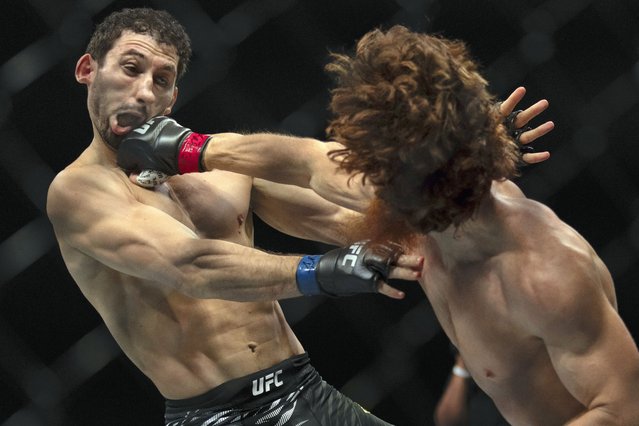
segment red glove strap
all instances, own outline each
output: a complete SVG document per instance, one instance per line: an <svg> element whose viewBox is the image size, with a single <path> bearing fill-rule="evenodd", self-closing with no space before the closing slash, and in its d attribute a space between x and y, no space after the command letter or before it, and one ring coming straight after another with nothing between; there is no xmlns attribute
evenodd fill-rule
<svg viewBox="0 0 639 426"><path fill-rule="evenodd" d="M180 174L196 172L199 172L200 157L202 152L203 147L210 136L208 135L191 132L180 146L180 151L178 154L178 169Z"/></svg>

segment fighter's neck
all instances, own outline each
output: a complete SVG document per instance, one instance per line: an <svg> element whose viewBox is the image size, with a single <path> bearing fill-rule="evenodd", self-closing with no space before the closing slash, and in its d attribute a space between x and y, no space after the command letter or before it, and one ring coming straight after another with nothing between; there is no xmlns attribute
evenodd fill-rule
<svg viewBox="0 0 639 426"><path fill-rule="evenodd" d="M465 222L458 228L452 226L442 232L434 232L429 234L432 243L436 244L444 262L450 266L479 262L488 259L501 250L504 244L503 237L503 221L501 220L498 206L499 202L491 191L481 203L473 218Z"/></svg>
<svg viewBox="0 0 639 426"><path fill-rule="evenodd" d="M108 167L116 166L117 162L117 152L108 145L98 136L94 136L90 144L78 160L82 163L99 164Z"/></svg>

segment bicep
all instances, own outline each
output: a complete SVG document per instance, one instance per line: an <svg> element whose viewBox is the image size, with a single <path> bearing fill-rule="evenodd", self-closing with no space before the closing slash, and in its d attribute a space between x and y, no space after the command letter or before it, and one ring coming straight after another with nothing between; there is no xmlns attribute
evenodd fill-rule
<svg viewBox="0 0 639 426"><path fill-rule="evenodd" d="M312 190L292 185L280 184L260 179L255 179L252 196L252 207L256 214L269 225L282 232L295 237L337 245L346 243L346 232L351 222L358 218L359 214L351 210L339 206L322 198Z"/></svg>
<svg viewBox="0 0 639 426"><path fill-rule="evenodd" d="M579 306L568 310L569 315L545 331L544 339L552 362L561 381L571 394L585 406L591 409L602 407L617 412L621 410L639 394L639 354L631 336L615 309L601 297L589 306Z"/></svg>
<svg viewBox="0 0 639 426"><path fill-rule="evenodd" d="M159 281L176 280L177 266L181 264L180 250L186 242L195 239L196 235L184 225L162 212L149 206L139 205L129 210L126 215L115 215L100 218L87 225L83 231L72 236L74 242L80 250L113 269L141 278Z"/></svg>
<svg viewBox="0 0 639 426"><path fill-rule="evenodd" d="M118 272L174 288L192 297L201 298L215 298L238 301L267 300L299 296L294 272L299 260L299 256L276 256L229 241L198 238L196 234L184 225L159 209L138 202L121 182L99 169L83 173L72 172L55 179L49 192L47 209L58 239L65 250L69 247ZM81 266L73 272L89 275L96 272L84 270Z"/></svg>
<svg viewBox="0 0 639 426"><path fill-rule="evenodd" d="M175 266L179 261L177 247L196 237L194 233L180 222L156 208L142 204L125 191L119 193L111 186L105 184L103 188L90 186L74 191L69 191L65 188L52 188L49 195L50 215L57 237L67 245L93 259L117 271L140 278L169 283L177 279L178 270ZM76 207L64 209L60 207L67 205Z"/></svg>

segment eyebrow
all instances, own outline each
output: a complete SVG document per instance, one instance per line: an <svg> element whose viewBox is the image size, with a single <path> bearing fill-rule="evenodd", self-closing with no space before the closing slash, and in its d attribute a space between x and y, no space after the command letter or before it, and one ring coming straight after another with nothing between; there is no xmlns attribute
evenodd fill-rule
<svg viewBox="0 0 639 426"><path fill-rule="evenodd" d="M134 56L139 58L143 60L147 57L141 52L133 48L130 49L124 52L123 56ZM176 67L171 63L169 63L161 67L161 69L176 74L177 72Z"/></svg>

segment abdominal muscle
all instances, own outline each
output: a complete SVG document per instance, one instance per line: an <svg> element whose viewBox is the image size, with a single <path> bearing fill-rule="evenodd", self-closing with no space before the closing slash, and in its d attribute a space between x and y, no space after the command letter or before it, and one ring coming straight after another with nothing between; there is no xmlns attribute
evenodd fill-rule
<svg viewBox="0 0 639 426"><path fill-rule="evenodd" d="M110 331L124 352L139 369L151 379L163 396L169 399L184 399L201 394L227 381L267 368L292 356L303 353L303 348L286 322L278 302L234 302L215 299L195 299L172 290L164 290L145 282L127 277L117 286L112 277L104 281L104 291L97 291L101 286L95 281L91 283L92 292L87 297L100 313Z"/></svg>
<svg viewBox="0 0 639 426"><path fill-rule="evenodd" d="M72 275L86 297L100 314L109 330L125 353L138 368L152 380L163 396L169 399L184 399L201 394L227 381L267 368L292 356L303 353L303 348L286 322L280 307L276 301L242 303L215 299L196 299L169 288L115 271L61 242L62 253ZM248 215L247 207L251 178L222 172L213 172L200 175L172 178L171 190L146 191L128 184L141 202L161 209L193 229L204 238L217 238L251 246L252 236L247 224L236 221L237 214ZM190 199L196 195L215 201L205 203Z"/></svg>

